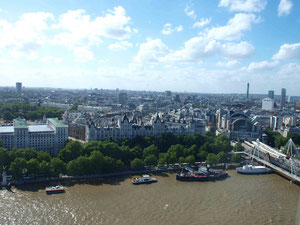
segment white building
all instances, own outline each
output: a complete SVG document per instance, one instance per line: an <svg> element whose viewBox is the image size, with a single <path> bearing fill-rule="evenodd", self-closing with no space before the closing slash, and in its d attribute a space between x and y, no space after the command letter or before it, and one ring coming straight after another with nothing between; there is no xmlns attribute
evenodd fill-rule
<svg viewBox="0 0 300 225"><path fill-rule="evenodd" d="M45 124L32 125L28 125L25 119L15 119L13 122L13 126L0 126L0 139L2 139L3 147L9 150L13 148L22 149L29 148L33 148L37 150L43 150L49 152L49 154L53 156L57 155L59 150L65 147L65 145L68 139L68 126L66 125L56 118L48 118Z"/></svg>
<svg viewBox="0 0 300 225"><path fill-rule="evenodd" d="M274 100L270 98L264 98L262 101L262 110L270 111L274 111Z"/></svg>
<svg viewBox="0 0 300 225"><path fill-rule="evenodd" d="M192 135L199 130L202 135L205 131L202 131L203 126L196 126L197 121L191 121L187 124L183 124L176 126L169 126L160 118L157 113L156 116L151 119L150 124L145 125L141 120L139 121L133 118L130 121L125 114L122 119L118 120L118 125L113 127L98 127L92 122L86 126L86 140L89 141L93 140L97 141L101 141L107 139L105 138L111 137L117 140L125 138L132 139L138 136L143 136L152 135L155 137L163 133L171 133L179 135L191 134ZM202 120L200 125L203 125ZM203 129L205 130L205 125Z"/></svg>
<svg viewBox="0 0 300 225"><path fill-rule="evenodd" d="M270 127L272 130L276 130L281 129L281 128L283 124L283 117L281 116L274 116L270 117Z"/></svg>

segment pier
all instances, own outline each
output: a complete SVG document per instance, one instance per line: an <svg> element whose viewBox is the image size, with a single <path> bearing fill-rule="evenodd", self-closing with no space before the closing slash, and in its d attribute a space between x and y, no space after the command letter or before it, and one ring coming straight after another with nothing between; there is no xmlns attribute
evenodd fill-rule
<svg viewBox="0 0 300 225"><path fill-rule="evenodd" d="M239 152L251 157L257 161L258 162L267 166L271 168L277 173L285 177L291 181L300 184L300 161L295 159L292 158L294 157L288 157L284 154L273 148L259 141L253 142L252 143L245 141L246 142L242 144L245 150L244 152Z"/></svg>

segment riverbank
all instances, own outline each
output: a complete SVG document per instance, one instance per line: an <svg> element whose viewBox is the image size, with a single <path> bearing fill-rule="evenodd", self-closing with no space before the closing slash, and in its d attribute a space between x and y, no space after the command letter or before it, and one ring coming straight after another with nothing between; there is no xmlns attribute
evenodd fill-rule
<svg viewBox="0 0 300 225"><path fill-rule="evenodd" d="M145 174L149 173L154 174L165 172L176 172L181 170L181 167L174 167L172 168L163 168L165 169L157 168L143 170L125 171L112 173L100 174L89 175L73 176L51 177L53 178L42 178L15 180L9 182L10 187L11 186L15 186L31 184L40 183L48 183L55 182L68 181L85 180L89 179L108 178L120 176L137 175ZM228 164L221 164L213 166L212 165L212 169L234 169L240 165L239 163L232 163Z"/></svg>

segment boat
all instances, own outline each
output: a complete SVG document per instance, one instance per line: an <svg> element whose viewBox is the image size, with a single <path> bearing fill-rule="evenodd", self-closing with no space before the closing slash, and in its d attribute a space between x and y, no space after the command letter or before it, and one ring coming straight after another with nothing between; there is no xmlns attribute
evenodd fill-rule
<svg viewBox="0 0 300 225"><path fill-rule="evenodd" d="M179 172L181 173L176 174L176 180L185 181L211 181L225 178L229 175L228 174L226 171L222 170L215 170L211 171L209 167L206 168L200 167L196 170L190 167L186 166L184 166L183 169L185 171Z"/></svg>
<svg viewBox="0 0 300 225"><path fill-rule="evenodd" d="M249 164L247 164L242 167L240 167L236 168L237 172L241 174L268 174L274 172L271 170L273 169L267 168L264 166L256 166Z"/></svg>
<svg viewBox="0 0 300 225"><path fill-rule="evenodd" d="M48 194L52 194L63 193L65 192L64 187L60 186L53 186L49 187L46 187L45 191L47 195Z"/></svg>
<svg viewBox="0 0 300 225"><path fill-rule="evenodd" d="M157 179L155 178L153 178L148 175L144 175L140 178L134 178L132 181L133 184L141 184L152 183L157 182Z"/></svg>

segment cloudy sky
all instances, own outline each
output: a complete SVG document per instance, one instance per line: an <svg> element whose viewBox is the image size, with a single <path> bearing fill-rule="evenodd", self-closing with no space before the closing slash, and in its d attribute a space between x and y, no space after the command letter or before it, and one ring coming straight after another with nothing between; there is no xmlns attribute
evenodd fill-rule
<svg viewBox="0 0 300 225"><path fill-rule="evenodd" d="M287 88L287 95L300 95L300 1L296 0L169 0L116 0L112 1L86 0L37 0L18 1L0 1L0 70L1 86L12 86L18 81L23 82L23 86L38 87L86 88L146 90L162 91L166 90L208 93L244 93L248 81L251 93L265 93L269 90L275 90L275 94L279 94L282 87Z"/></svg>

